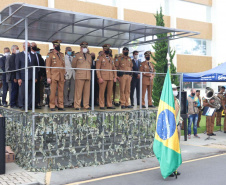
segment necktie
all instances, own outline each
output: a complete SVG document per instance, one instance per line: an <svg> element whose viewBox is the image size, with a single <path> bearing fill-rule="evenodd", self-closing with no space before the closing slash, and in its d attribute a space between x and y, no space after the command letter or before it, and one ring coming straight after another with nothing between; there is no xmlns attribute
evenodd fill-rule
<svg viewBox="0 0 226 185"><path fill-rule="evenodd" d="M70 64L72 62L71 59L70 55L69 58Z"/></svg>
<svg viewBox="0 0 226 185"><path fill-rule="evenodd" d="M28 54L28 62L30 63L31 62L30 58L30 54Z"/></svg>

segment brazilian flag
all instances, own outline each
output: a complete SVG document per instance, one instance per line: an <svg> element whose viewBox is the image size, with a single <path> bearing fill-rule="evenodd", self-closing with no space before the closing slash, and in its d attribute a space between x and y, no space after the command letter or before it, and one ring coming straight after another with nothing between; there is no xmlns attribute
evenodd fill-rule
<svg viewBox="0 0 226 185"><path fill-rule="evenodd" d="M160 164L160 167L161 173L164 179L166 178L175 171L181 165L182 161L178 135L176 121L175 109L175 105L171 82L169 70L168 69L167 75L166 75L161 96L157 115L156 129L154 142L153 149L156 156Z"/></svg>

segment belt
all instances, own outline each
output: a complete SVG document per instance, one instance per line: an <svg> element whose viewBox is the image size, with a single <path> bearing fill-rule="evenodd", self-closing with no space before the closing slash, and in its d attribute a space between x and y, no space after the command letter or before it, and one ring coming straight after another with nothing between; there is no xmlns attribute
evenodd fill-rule
<svg viewBox="0 0 226 185"><path fill-rule="evenodd" d="M124 75L132 75L132 72L124 72Z"/></svg>

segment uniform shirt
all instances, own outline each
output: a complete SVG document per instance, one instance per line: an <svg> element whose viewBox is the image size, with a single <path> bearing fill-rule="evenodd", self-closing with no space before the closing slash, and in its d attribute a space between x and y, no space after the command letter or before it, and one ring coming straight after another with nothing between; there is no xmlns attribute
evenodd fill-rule
<svg viewBox="0 0 226 185"><path fill-rule="evenodd" d="M92 61L91 55L87 53L85 55L83 52L79 52L79 54L78 52L74 58L73 57L72 66L74 68L80 68L87 69L91 69ZM81 70L77 69L75 75L75 79L77 79L90 80L91 78L91 71L89 70Z"/></svg>
<svg viewBox="0 0 226 185"><path fill-rule="evenodd" d="M141 63L140 67L140 71L143 72L147 72L149 73L143 73L142 84L149 85L151 85L151 81L153 80L151 80L149 75L151 74L149 72L155 72L154 66L151 62L145 61Z"/></svg>
<svg viewBox="0 0 226 185"><path fill-rule="evenodd" d="M132 70L133 64L131 58L127 56L128 57L124 56L120 56L122 57L118 57L115 61L115 66L117 70L130 71Z"/></svg>
<svg viewBox="0 0 226 185"><path fill-rule="evenodd" d="M65 69L53 68L47 68L50 67L65 67L64 54L60 52L58 54L54 52L50 53L49 53L46 58L46 65L47 69L46 70L47 78L49 78L53 80L60 81L64 81Z"/></svg>
<svg viewBox="0 0 226 185"><path fill-rule="evenodd" d="M101 69L112 70L116 70L115 66L114 61L111 56L106 57L106 55L101 55L98 59L96 63L96 69ZM97 78L102 78L104 80L113 80L113 78L116 78L117 74L116 75L116 71L104 71L100 70L102 71L97 70L96 72L97 74Z"/></svg>

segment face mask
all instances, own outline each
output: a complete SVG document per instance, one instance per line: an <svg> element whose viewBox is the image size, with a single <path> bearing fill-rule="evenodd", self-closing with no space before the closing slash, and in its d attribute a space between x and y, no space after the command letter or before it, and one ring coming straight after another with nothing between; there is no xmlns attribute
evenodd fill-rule
<svg viewBox="0 0 226 185"><path fill-rule="evenodd" d="M192 96L195 96L195 93L191 93Z"/></svg>
<svg viewBox="0 0 226 185"><path fill-rule="evenodd" d="M87 53L88 51L88 49L87 48L83 48L83 53Z"/></svg>
<svg viewBox="0 0 226 185"><path fill-rule="evenodd" d="M60 51L60 46L58 45L59 46L55 46L55 50L58 51Z"/></svg>
<svg viewBox="0 0 226 185"><path fill-rule="evenodd" d="M37 54L40 54L40 51L36 51Z"/></svg>
<svg viewBox="0 0 226 185"><path fill-rule="evenodd" d="M138 55L134 55L134 59L138 59Z"/></svg>
<svg viewBox="0 0 226 185"><path fill-rule="evenodd" d="M106 50L105 53L106 54L108 55L109 54L109 50Z"/></svg>
<svg viewBox="0 0 226 185"><path fill-rule="evenodd" d="M72 52L71 51L67 51L67 55L71 56L72 54Z"/></svg>
<svg viewBox="0 0 226 185"><path fill-rule="evenodd" d="M10 55L10 52L6 52L8 53L5 53L5 57L6 56Z"/></svg>
<svg viewBox="0 0 226 185"><path fill-rule="evenodd" d="M16 50L16 54L17 54L21 51L18 50Z"/></svg>
<svg viewBox="0 0 226 185"><path fill-rule="evenodd" d="M95 56L92 56L92 60L95 60Z"/></svg>
<svg viewBox="0 0 226 185"><path fill-rule="evenodd" d="M37 50L37 46L32 47L33 50L36 51Z"/></svg>
<svg viewBox="0 0 226 185"><path fill-rule="evenodd" d="M178 91L173 91L173 95L176 97L178 95Z"/></svg>
<svg viewBox="0 0 226 185"><path fill-rule="evenodd" d="M27 50L29 52L31 52L31 47L28 47Z"/></svg>
<svg viewBox="0 0 226 185"><path fill-rule="evenodd" d="M149 62L150 58L151 57L146 57L146 61L147 59Z"/></svg>
<svg viewBox="0 0 226 185"><path fill-rule="evenodd" d="M127 56L128 56L128 52L124 52L124 55Z"/></svg>

